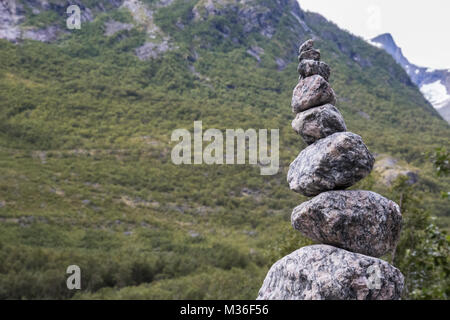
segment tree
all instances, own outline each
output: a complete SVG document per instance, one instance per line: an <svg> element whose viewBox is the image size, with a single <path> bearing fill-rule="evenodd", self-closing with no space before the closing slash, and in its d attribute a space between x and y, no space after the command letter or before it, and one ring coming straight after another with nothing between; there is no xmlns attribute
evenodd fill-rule
<svg viewBox="0 0 450 320"><path fill-rule="evenodd" d="M395 182L391 188L392 198L396 200L400 207L403 217L403 227L400 241L392 257L393 264L399 268L405 277L405 288L402 296L407 299L447 299L450 294L450 285L449 276L450 272L449 263L449 240L444 232L439 229L434 222L435 218L431 216L429 212L421 208L421 201L420 194L416 189L416 187L407 183L408 177L399 177Z"/></svg>
<svg viewBox="0 0 450 320"><path fill-rule="evenodd" d="M448 176L450 172L450 166L449 162L450 158L450 153L444 148L437 148L434 152L430 153L428 153L428 157L432 162L436 170L436 174L439 176Z"/></svg>

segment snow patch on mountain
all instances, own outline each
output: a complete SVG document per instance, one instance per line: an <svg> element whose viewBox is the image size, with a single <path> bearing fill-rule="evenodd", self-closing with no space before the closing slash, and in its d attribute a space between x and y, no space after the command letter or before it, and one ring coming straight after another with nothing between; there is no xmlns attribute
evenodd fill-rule
<svg viewBox="0 0 450 320"><path fill-rule="evenodd" d="M435 82L423 85L420 88L421 91L430 103L437 109L439 109L445 106L450 100L450 96L447 91L446 87L442 84L440 80L435 81Z"/></svg>
<svg viewBox="0 0 450 320"><path fill-rule="evenodd" d="M381 49L383 49L383 45L380 43L369 40L368 39L368 43L371 44L371 45Z"/></svg>
<svg viewBox="0 0 450 320"><path fill-rule="evenodd" d="M368 41L368 43L384 50L392 56L403 68L407 73L411 79L420 89L424 96L446 121L450 123L450 69L446 70L439 70L432 68L418 66L408 61L408 60L403 54L401 48L398 47L393 38L392 35L387 33L378 36Z"/></svg>

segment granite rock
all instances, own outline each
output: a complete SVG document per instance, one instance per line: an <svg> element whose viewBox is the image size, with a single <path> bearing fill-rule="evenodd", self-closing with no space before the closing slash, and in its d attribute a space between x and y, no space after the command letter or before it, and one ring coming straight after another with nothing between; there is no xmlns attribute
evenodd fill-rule
<svg viewBox="0 0 450 320"><path fill-rule="evenodd" d="M315 245L302 248L281 259L272 266L266 277L257 297L258 300L396 300L400 299L404 284L404 278L400 271L383 260L354 253L327 245Z"/></svg>
<svg viewBox="0 0 450 320"><path fill-rule="evenodd" d="M291 218L293 227L309 238L318 242L335 246L354 252L375 257L379 257L393 250L397 245L401 231L402 219L399 206L394 202L387 199L376 193L369 191L329 191L321 194L309 201L303 203L294 209Z"/></svg>
<svg viewBox="0 0 450 320"><path fill-rule="evenodd" d="M326 63L318 61L312 60L304 60L299 63L298 68L298 73L304 78L306 78L315 75L319 75L323 77L326 81L328 81L330 76L331 71L329 66Z"/></svg>
<svg viewBox="0 0 450 320"><path fill-rule="evenodd" d="M306 78L300 80L300 81L294 90L291 104L293 113L298 113L314 107L330 103L331 104L336 105L336 99L335 94L333 90L329 84L322 76L318 75L313 75L313 76Z"/></svg>
<svg viewBox="0 0 450 320"><path fill-rule="evenodd" d="M347 131L344 119L338 109L334 106L330 104L327 104L322 106L309 109L303 112L298 113L296 117L292 122L292 127L303 139L307 144L311 144L318 140L338 132L343 132Z"/></svg>
<svg viewBox="0 0 450 320"><path fill-rule="evenodd" d="M363 142L360 136L350 132L336 133L325 138L317 141L303 150L290 166L287 178L291 190L298 192L306 196L315 196L322 192L347 188L351 186L368 175L371 171L375 160Z"/></svg>
<svg viewBox="0 0 450 320"><path fill-rule="evenodd" d="M301 62L304 60L312 60L319 61L321 57L320 51L319 50L311 49L312 50L305 51L301 53L298 57L299 62Z"/></svg>
<svg viewBox="0 0 450 320"><path fill-rule="evenodd" d="M314 40L312 39L310 39L306 41L301 45L300 44L299 51L299 55L303 52L308 51L313 49L314 45Z"/></svg>

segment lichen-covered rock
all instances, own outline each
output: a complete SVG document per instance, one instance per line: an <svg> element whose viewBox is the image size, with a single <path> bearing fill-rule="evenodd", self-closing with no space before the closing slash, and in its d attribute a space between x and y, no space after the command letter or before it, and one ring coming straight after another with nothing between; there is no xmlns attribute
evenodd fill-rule
<svg viewBox="0 0 450 320"><path fill-rule="evenodd" d="M322 192L347 188L351 186L368 175L371 171L375 160L363 142L361 137L351 132L340 132L317 141L303 150L290 166L287 178L291 190L298 192L306 196L315 196Z"/></svg>
<svg viewBox="0 0 450 320"><path fill-rule="evenodd" d="M321 57L320 51L319 50L311 49L312 50L305 51L301 53L298 57L299 62L301 62L304 60L312 60L319 61Z"/></svg>
<svg viewBox="0 0 450 320"><path fill-rule="evenodd" d="M328 81L331 73L330 68L326 63L318 61L310 60L304 60L299 63L298 69L298 73L304 78L306 78L315 75L319 75L323 77L326 81Z"/></svg>
<svg viewBox="0 0 450 320"><path fill-rule="evenodd" d="M300 44L299 51L299 55L303 52L308 51L313 49L314 45L314 40L310 39L306 41L301 45Z"/></svg>
<svg viewBox="0 0 450 320"><path fill-rule="evenodd" d="M347 131L344 119L336 107L330 104L325 105L309 109L303 112L297 114L296 118L292 122L292 127L303 139L307 144L311 144L318 140L338 132L343 132Z"/></svg>
<svg viewBox="0 0 450 320"><path fill-rule="evenodd" d="M335 94L333 90L329 84L322 76L318 75L313 75L313 76L306 78L301 77L300 81L294 90L292 100L291 106L294 113L298 113L314 107L330 103L331 104L336 105L336 99Z"/></svg>
<svg viewBox="0 0 450 320"><path fill-rule="evenodd" d="M267 275L257 297L258 300L396 300L400 299L404 284L404 278L400 271L383 260L354 253L327 245L316 245L302 248L283 258L273 265Z"/></svg>
<svg viewBox="0 0 450 320"><path fill-rule="evenodd" d="M379 257L393 250L398 242L401 230L402 218L399 206L394 202L387 199L376 193L369 191L329 191L321 194L309 201L303 203L294 209L291 218L293 227L308 237L318 242L331 245L355 252L370 256Z"/></svg>

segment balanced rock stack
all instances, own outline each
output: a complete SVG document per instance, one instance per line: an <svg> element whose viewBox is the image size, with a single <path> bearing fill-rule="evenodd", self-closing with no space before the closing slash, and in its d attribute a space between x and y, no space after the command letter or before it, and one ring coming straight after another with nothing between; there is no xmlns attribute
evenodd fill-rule
<svg viewBox="0 0 450 320"><path fill-rule="evenodd" d="M361 300L384 299L400 299L404 283L404 278L400 271L388 263L378 258L394 250L399 238L402 220L399 205L371 191L354 191L344 190L365 177L372 171L374 159L359 135L347 131L343 117L335 106L336 102L335 94L329 83L330 69L328 65L320 61L320 51L313 49L313 40L308 40L299 48L299 82L294 91L292 101L292 108L296 116L292 123L293 128L309 146L303 150L290 166L287 179L291 189L313 199L303 203L294 209L291 218L293 227L309 238L323 244L304 247L281 259L272 266L257 297L261 300L274 299L280 300L291 299L329 299L338 300L357 299Z"/></svg>

